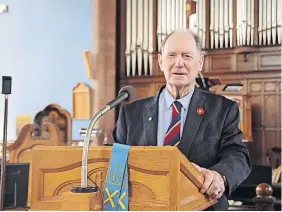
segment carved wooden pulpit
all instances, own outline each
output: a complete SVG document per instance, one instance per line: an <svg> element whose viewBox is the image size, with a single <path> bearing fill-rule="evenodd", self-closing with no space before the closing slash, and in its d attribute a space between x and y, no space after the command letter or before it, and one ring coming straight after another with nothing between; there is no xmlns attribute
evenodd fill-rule
<svg viewBox="0 0 282 212"><path fill-rule="evenodd" d="M199 192L199 188L202 186L203 180L202 176L176 147L153 147L131 147L129 153L128 161L129 173L129 210L202 210L209 207L215 203L215 201L209 201L204 195ZM68 146L58 147L49 147L39 147L33 150L32 155L32 163L30 175L29 190L29 205L32 210L102 210L102 208L96 208L102 203L94 199L90 199L90 204L83 204L80 200L81 194L72 193L71 195L78 195L74 201L68 203L66 199L62 199L62 196L67 197L72 186L80 186L81 157L82 151L82 147L72 147ZM112 147L89 147L88 176L103 190ZM94 183L89 180L87 185L92 186ZM97 203L96 207L91 201ZM100 194L94 196L99 198Z"/></svg>

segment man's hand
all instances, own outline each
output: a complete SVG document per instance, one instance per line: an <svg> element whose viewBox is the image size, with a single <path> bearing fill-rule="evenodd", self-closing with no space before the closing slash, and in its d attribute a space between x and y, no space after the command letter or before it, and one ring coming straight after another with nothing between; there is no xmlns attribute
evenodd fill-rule
<svg viewBox="0 0 282 212"><path fill-rule="evenodd" d="M205 193L208 195L209 199L219 199L223 194L225 190L225 188L223 176L218 173L219 172L209 170L199 166L196 164L192 163L193 166L202 174L204 178L204 182L202 188L201 186L200 191L201 193Z"/></svg>

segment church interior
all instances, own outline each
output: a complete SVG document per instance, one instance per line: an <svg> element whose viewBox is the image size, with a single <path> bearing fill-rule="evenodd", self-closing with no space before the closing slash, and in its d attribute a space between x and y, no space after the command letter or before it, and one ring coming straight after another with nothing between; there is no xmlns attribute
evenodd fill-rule
<svg viewBox="0 0 282 212"><path fill-rule="evenodd" d="M12 76L12 88L10 94L1 95L0 116L1 164L5 161L5 178L1 177L1 207L5 210L74 210L101 210L100 194L95 194L89 206L89 196L83 195L78 197L70 193L72 187L81 185L82 156L88 157L88 167L87 184L96 185L103 191L110 154L110 149L113 143L112 132L117 121L119 106L114 108L98 120L90 130L91 137L88 145L84 142L90 121L101 108L117 96L120 89L129 85L134 87L137 99L154 96L165 83L165 78L159 67L158 58L162 41L172 31L181 28L189 29L199 36L202 46L202 52L205 59L203 69L196 79L195 86L206 91L224 96L237 102L240 113L240 128L243 134L243 142L248 148L253 168L251 174L229 197L230 210L256 210L260 204L268 204L268 210L281 210L281 49L282 33L281 0L87 0L33 1L0 0L0 72L2 76ZM179 175L179 192L174 190L171 172L177 168L168 166L161 167L153 163L141 161L142 150L136 150L136 154L132 158L129 174L135 180L130 187L130 206L132 210L200 210L204 209L202 196L193 201L185 196L193 194L181 190L181 183L194 188L190 180L189 164L180 156L174 157L175 152L165 157L166 161L172 160L182 172ZM153 149L146 153L154 162L158 160L156 153L162 155L161 150ZM81 154L85 144L90 148L87 156ZM177 193L178 202L166 191L170 190ZM4 110L8 106L8 115L6 120ZM168 189L160 190L156 186L162 186Z"/></svg>

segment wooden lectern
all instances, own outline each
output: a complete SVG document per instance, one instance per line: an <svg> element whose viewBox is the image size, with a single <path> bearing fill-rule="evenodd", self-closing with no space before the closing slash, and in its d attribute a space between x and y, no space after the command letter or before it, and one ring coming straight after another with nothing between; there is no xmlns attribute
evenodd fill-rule
<svg viewBox="0 0 282 212"><path fill-rule="evenodd" d="M176 147L155 147L157 146L143 147L130 147L128 163L129 171L129 210L160 210L164 211L171 210L203 210L216 203L214 201L210 201L198 191L204 181L202 176ZM29 205L32 210L90 210L97 209L96 205L81 203L79 199L85 199L81 194L69 193L72 186L80 186L80 178L82 147L62 146L64 147L51 147L41 147L35 148L32 152L32 161L30 174L29 191ZM88 168L89 177L103 190L106 176L107 168L110 158L112 147L89 147ZM75 204L67 202L69 196L78 195ZM93 196L100 197L94 194L88 200L98 202L92 199ZM89 180L88 185L93 187L93 183ZM72 205L72 208L67 208L68 204Z"/></svg>

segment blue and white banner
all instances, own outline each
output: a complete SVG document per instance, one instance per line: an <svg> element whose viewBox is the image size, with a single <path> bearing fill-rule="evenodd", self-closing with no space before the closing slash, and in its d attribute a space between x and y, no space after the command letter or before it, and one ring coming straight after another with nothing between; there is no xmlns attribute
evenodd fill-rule
<svg viewBox="0 0 282 212"><path fill-rule="evenodd" d="M112 151L106 178L104 194L104 210L109 211L128 211L128 168L127 163L130 146L115 143L112 148Z"/></svg>

